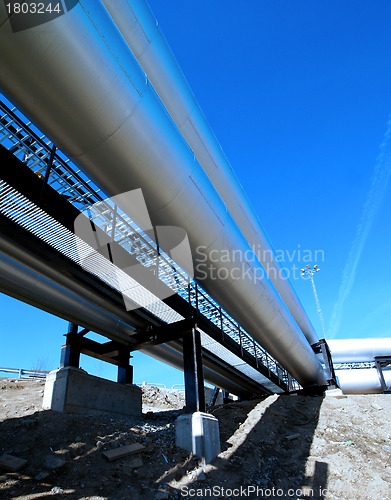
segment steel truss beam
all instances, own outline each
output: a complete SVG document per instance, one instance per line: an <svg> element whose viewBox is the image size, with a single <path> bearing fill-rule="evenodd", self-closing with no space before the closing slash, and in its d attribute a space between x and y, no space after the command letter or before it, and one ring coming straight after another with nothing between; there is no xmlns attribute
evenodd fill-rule
<svg viewBox="0 0 391 500"><path fill-rule="evenodd" d="M124 384L132 384L133 378L133 367L129 364L130 356L130 352L126 345L117 342L111 341L102 344L84 337L90 331L86 329L78 332L78 326L70 321L68 332L66 336L66 343L62 348L61 353L60 368L71 366L79 368L80 360L80 354L84 354L118 366L118 373L117 382Z"/></svg>
<svg viewBox="0 0 391 500"><path fill-rule="evenodd" d="M171 341L176 342L177 348L183 351L185 342L180 340L191 327L192 318L197 318L197 327L206 333L268 378L283 390L287 390L287 385L276 375L261 364L256 357L253 357L212 322L202 315L184 299L178 295L173 295L163 301L186 319L178 324L164 326L160 320L142 308L124 313L122 295L99 279L84 270L78 265L16 223L0 214L1 231L5 237L20 245L65 274L88 288L97 292L115 306L121 308L121 316L126 315L129 323L137 329L136 333L126 340L123 347L131 351L143 348L148 345L154 345ZM42 195L42 180L31 171L5 148L0 147L0 177L15 188L65 227L72 231L75 218L81 213L48 185ZM242 374L210 352L204 352L205 365L214 370L217 366L228 374L234 370L236 379L244 381L244 386L251 387L254 394L266 394L271 392ZM89 339L83 338L80 342L80 351L111 363L116 360L107 354L105 344L92 343ZM202 401L200 394L197 398Z"/></svg>

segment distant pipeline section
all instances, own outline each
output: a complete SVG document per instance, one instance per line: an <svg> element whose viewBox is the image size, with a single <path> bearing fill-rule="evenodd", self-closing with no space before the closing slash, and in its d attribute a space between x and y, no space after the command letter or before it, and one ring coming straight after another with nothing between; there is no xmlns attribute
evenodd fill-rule
<svg viewBox="0 0 391 500"><path fill-rule="evenodd" d="M391 338L363 338L361 339L338 339L328 340L328 344L332 355L333 363L348 363L369 362L374 361L376 356L391 356Z"/></svg>
<svg viewBox="0 0 391 500"><path fill-rule="evenodd" d="M351 363L349 364L372 363L379 357L391 357L391 338L365 338L361 339L334 339L328 341L334 364ZM382 393L383 389L379 373L377 369L373 368L361 368L343 369L336 369L336 374L342 391L346 394L369 394ZM385 383L389 388L391 385L391 371L389 368L382 371Z"/></svg>
<svg viewBox="0 0 391 500"><path fill-rule="evenodd" d="M362 368L364 369L352 369L336 370L335 372L341 389L344 394L379 394L383 393L383 389L381 383L377 370L372 368L368 369ZM389 370L383 371L383 375L388 388L391 384L391 371Z"/></svg>

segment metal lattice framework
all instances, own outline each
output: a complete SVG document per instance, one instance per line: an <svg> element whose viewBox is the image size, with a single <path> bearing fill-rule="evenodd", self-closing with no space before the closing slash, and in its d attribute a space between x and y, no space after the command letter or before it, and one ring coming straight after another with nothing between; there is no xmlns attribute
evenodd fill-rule
<svg viewBox="0 0 391 500"><path fill-rule="evenodd" d="M374 361L372 362L359 362L339 363L334 363L334 369L337 370L347 370L360 369L364 369L375 368L376 366Z"/></svg>
<svg viewBox="0 0 391 500"><path fill-rule="evenodd" d="M155 242L144 233L130 217L118 209L92 181L68 158L18 110L14 107L0 94L0 143L26 164L36 175L46 177L49 185L80 211L90 210L90 217L94 224L107 234L146 267L156 269L157 277L189 303L227 336L240 346L241 352L245 351L255 359L256 366L261 365L276 376L284 386L298 387L297 382L293 381L286 370L271 356L226 312L167 255L158 248ZM24 227L77 263L80 257L75 248L86 243L75 240L77 237L48 215L25 199L3 181L0 187L1 197L0 212ZM150 311L165 322L171 323L183 318L160 300L159 307L152 306ZM216 342L202 331L203 347L208 350L217 352ZM109 279L110 271L94 273L107 283L115 287L116 283ZM243 362L238 357L235 361L238 369L244 373L249 372L250 367L242 366ZM101 270L111 264L101 260L93 268ZM47 173L49 158L52 162L49 177Z"/></svg>

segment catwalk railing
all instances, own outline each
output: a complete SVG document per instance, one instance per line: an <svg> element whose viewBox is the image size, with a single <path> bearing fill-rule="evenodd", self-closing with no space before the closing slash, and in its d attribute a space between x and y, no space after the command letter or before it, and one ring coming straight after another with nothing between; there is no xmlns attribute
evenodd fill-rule
<svg viewBox="0 0 391 500"><path fill-rule="evenodd" d="M161 251L153 240L146 235L128 215L123 212L75 165L43 134L16 108L0 94L0 143L26 164L36 175L46 178L49 185L65 198L80 211L88 211L89 216L94 223L146 267L154 269L160 279L176 293L189 302L194 308L240 346L240 352L244 351L253 357L257 366L261 365L276 376L283 386L297 389L298 385L289 375L287 371L271 356L224 310L198 285L165 253ZM50 158L52 162L49 176L47 171Z"/></svg>

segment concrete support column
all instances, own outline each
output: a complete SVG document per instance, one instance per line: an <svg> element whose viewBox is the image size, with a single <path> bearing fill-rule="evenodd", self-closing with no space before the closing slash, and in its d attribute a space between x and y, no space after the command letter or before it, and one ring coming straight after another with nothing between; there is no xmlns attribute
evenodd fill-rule
<svg viewBox="0 0 391 500"><path fill-rule="evenodd" d="M180 416L176 421L176 446L192 452L207 463L210 463L220 452L220 447L219 424L217 418L209 414L201 412L195 412L193 413Z"/></svg>
<svg viewBox="0 0 391 500"><path fill-rule="evenodd" d="M142 409L142 392L140 388L134 385L126 385L96 377L88 374L82 370L70 366L50 372L46 378L46 382L43 403L43 408L65 413L84 413L92 415L97 415L106 414L110 415L117 414L123 416L136 415L141 417Z"/></svg>

